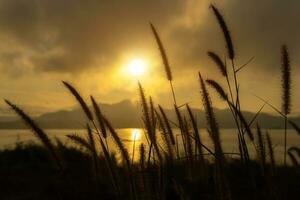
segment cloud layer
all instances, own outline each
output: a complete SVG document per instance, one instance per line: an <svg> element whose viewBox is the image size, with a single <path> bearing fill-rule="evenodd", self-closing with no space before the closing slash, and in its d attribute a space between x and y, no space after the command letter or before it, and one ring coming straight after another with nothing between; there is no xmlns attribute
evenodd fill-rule
<svg viewBox="0 0 300 200"><path fill-rule="evenodd" d="M128 1L86 0L0 0L0 68L2 81L15 79L14 85L8 83L0 88L1 94L6 97L8 88L23 91L19 85L25 82L32 82L27 87L34 87L37 78L53 74L53 78L45 84L52 84L56 81L66 77L81 76L85 78L96 72L100 73L99 77L110 77L124 53L128 51L139 52L145 51L149 54L154 54L159 64L159 55L147 22L152 21L158 28L167 50L177 83L178 96L187 97L187 90L197 90L197 78L195 73L200 70L206 75L213 78L219 78L218 72L208 58L206 52L211 49L223 56L226 52L222 34L209 7L210 1L154 0L150 1L132 0ZM254 92L260 95L264 95L278 103L280 102L280 48L281 44L287 44L291 52L293 75L295 79L293 90L297 89L299 71L297 67L300 63L298 52L300 52L299 39L300 32L299 23L300 1L294 0L267 0L263 1L255 0L249 1L228 0L214 2L224 15L232 34L237 54L237 64L241 65L254 55L254 60L241 74L242 87L248 92ZM120 88L122 84L112 80L111 84L103 83L102 87L105 92L101 95L112 96L113 100L131 97L132 93ZM156 91L159 99L168 102L164 98L167 94L166 90ZM252 98L246 94L245 103L249 104L249 109L255 109L255 104L251 105ZM268 87L262 87L266 81L274 86ZM189 94L191 99L198 98L196 94ZM51 86L38 86L41 90L49 88ZM31 92L39 89L25 88ZM94 86L92 78L88 84ZM83 89L88 83L80 84ZM157 80L157 88L161 83ZM187 74L184 78L181 74Z"/></svg>
<svg viewBox="0 0 300 200"><path fill-rule="evenodd" d="M30 67L40 71L81 72L87 68L96 67L106 67L111 64L126 47L135 46L145 47L142 43L148 31L148 20L158 21L164 24L176 17L176 13L181 11L181 7L179 1L162 1L158 0L150 1L126 1L86 0L88 1L76 0L69 1L37 0L2 0L0 4L0 23L1 35L6 42L6 46L1 45L1 61L2 65Z"/></svg>

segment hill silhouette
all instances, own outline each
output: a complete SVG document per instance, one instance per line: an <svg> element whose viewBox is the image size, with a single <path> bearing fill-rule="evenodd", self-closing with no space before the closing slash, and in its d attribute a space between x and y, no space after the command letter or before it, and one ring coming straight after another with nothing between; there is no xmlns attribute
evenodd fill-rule
<svg viewBox="0 0 300 200"><path fill-rule="evenodd" d="M124 100L114 104L106 104L100 103L99 105L102 111L111 121L115 128L135 128L142 127L142 123L140 119L141 113L140 105L134 103L129 100ZM84 128L86 124L83 124L85 117L84 113L82 112L81 108L78 107L71 110L58 110L60 111L46 113L39 116L35 117L35 119L43 128L52 129L77 129ZM261 112L257 119L259 121L263 128L283 128L282 120L280 116L275 116L267 113ZM229 109L219 109L215 108L215 111L220 127L225 128L235 128L235 124ZM19 129L26 128L20 120L16 119L6 118L3 116L1 117L0 128L3 129ZM202 109L192 108L193 111L197 119L199 128L204 128L206 123L205 119L205 115ZM172 121L176 122L176 117L174 111L170 109L165 109L167 114ZM256 113L244 111L245 118L250 122ZM300 117L298 116L291 119L297 123L300 123ZM182 109L184 114L184 109Z"/></svg>

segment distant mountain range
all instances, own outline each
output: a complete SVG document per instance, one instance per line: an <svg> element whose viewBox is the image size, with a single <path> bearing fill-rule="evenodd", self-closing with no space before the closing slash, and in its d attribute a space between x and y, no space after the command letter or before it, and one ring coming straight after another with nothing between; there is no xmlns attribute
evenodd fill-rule
<svg viewBox="0 0 300 200"><path fill-rule="evenodd" d="M141 117L141 110L139 106L134 104L129 100L125 100L115 104L99 104L102 111L112 123L115 128L136 128L142 126ZM86 118L81 108L77 108L70 110L62 110L55 112L51 112L43 114L34 118L42 128L51 129L79 129L85 127ZM280 116L276 116L261 112L257 119L262 128L283 128L283 121ZM215 109L216 116L219 124L221 128L234 128L235 126L233 118L229 109ZM16 118L7 118L6 120L4 116L1 116L0 129L19 129L26 128L21 120L16 120ZM206 125L205 113L200 109L192 109L196 116L199 128L205 127ZM165 109L168 116L172 121L176 122L176 117L174 111L170 109ZM249 122L255 115L255 113L249 112L243 112L245 117ZM292 120L298 124L300 123L300 117L293 117ZM185 109L182 108L182 112L186 115ZM257 123L255 121L254 125Z"/></svg>

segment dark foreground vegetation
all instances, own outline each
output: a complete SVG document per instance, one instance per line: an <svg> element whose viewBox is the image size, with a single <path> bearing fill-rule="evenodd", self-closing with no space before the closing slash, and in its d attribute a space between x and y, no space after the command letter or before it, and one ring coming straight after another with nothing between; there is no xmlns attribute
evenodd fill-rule
<svg viewBox="0 0 300 200"><path fill-rule="evenodd" d="M0 183L1 199L46 199L118 199L118 197L110 177L110 171L106 166L105 158L101 156L98 160L99 166L99 175L97 179L93 166L93 161L89 153L78 148L67 147L60 145L56 147L61 157L64 161L65 170L61 173L54 164L52 158L44 147L38 145L32 144L23 145L19 144L14 150L5 150L0 152ZM189 171L184 160L178 161L172 165L164 164L164 166L151 165L144 168L138 163L132 166L133 174L136 184L137 199L185 199L219 199L218 195L215 191L216 183L214 178L215 164L207 164L205 171L201 170L201 162L195 160L194 167ZM271 170L271 166L266 166L267 173L262 174L261 167L257 162L251 161L246 168L239 160L229 160L226 166L225 171L232 196L232 199L298 199L299 195L300 181L300 174L295 167L290 166L286 167L282 166L278 166ZM127 168L121 165L117 166L116 161L112 155L112 161L114 164L121 193L120 199L130 199L130 189L128 177L125 176ZM159 175L163 172L163 176Z"/></svg>
<svg viewBox="0 0 300 200"><path fill-rule="evenodd" d="M236 67L234 46L227 26L222 16L215 6L210 6L224 35L229 62L220 58L217 53L211 51L207 54L217 66L223 76L227 89L223 88L221 84L211 79L205 79L199 71L199 82L203 105L206 115L208 132L214 148L210 149L201 140L201 134L198 129L197 121L188 104L179 104L176 98L171 70L163 44L155 27L151 24L151 29L159 48L174 102L174 111L177 117L177 122L170 121L161 106L155 104L152 99L147 97L141 84L138 84L143 112L142 120L146 138L148 142L139 146L139 152L132 152L139 156L139 161L134 163L118 134L109 121L102 113L95 99L91 96L92 107L88 106L76 89L67 82L63 82L64 86L68 89L77 100L86 116L86 137L75 135L68 135L69 139L79 145L82 149L75 149L64 146L58 139L55 144L40 127L21 109L6 99L5 101L14 110L31 129L44 146L19 146L14 150L1 152L0 158L1 174L1 195L8 199L72 199L222 199L299 199L300 177L300 148L287 146L287 125L291 124L299 134L300 128L289 119L291 108L291 69L287 47L283 45L281 50L282 66L282 110L278 109L261 98L264 104L251 121L246 121L241 108L239 91L240 85L238 78L240 72L247 64ZM237 160L223 152L219 129L210 97L208 86L214 89L228 105L236 126L239 151ZM285 125L284 133L284 164L276 163L271 139L268 133L261 130L258 122L256 126L256 131L253 131L253 123L265 105L272 107L282 118ZM107 142L108 137L115 142L120 159L117 160ZM250 157L248 150L249 145L253 145L257 153L256 157ZM173 132L172 127L180 128L180 142ZM287 159L291 160L292 166L287 166ZM161 137L162 143L157 141Z"/></svg>

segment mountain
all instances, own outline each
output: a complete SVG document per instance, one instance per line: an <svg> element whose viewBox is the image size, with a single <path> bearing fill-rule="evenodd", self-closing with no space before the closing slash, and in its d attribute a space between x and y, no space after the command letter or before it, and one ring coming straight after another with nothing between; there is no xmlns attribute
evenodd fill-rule
<svg viewBox="0 0 300 200"><path fill-rule="evenodd" d="M98 104L104 114L112 123L115 128L136 128L142 126L141 115L141 110L139 105L135 105L129 100L124 100L120 102L115 104ZM46 113L34 118L37 123L43 128L52 129L75 129L84 128L86 121L86 117L80 107L70 110L61 110L56 112L52 112ZM276 116L266 113L260 113L256 120L264 128L283 128L283 121L280 116ZM219 109L215 108L216 117L219 124L221 128L234 128L235 126L233 118L231 113L229 109ZM2 116L0 124L0 129L14 129L25 128L23 122L14 118L6 118ZM199 127L202 128L206 126L205 113L200 109L192 109L195 114ZM173 110L167 109L166 108L166 112L170 120L176 122L176 116ZM249 112L242 112L249 123L255 115L255 113ZM294 117L290 119L299 124L300 122L300 117ZM187 114L184 108L181 108L183 114ZM252 124L254 125L257 123L255 122Z"/></svg>

